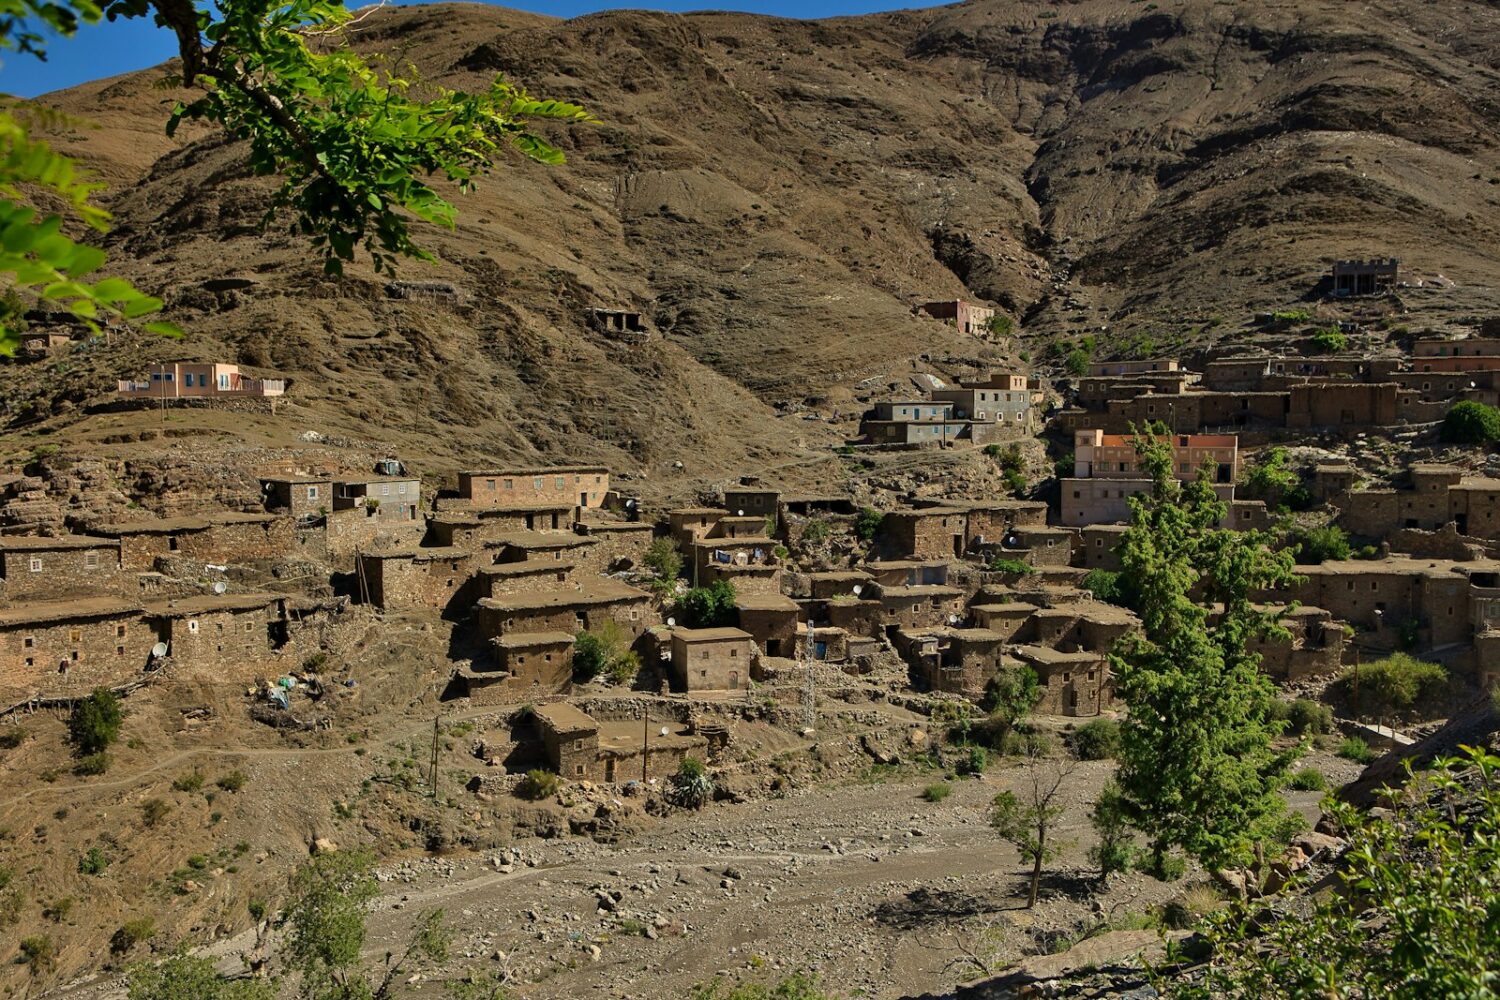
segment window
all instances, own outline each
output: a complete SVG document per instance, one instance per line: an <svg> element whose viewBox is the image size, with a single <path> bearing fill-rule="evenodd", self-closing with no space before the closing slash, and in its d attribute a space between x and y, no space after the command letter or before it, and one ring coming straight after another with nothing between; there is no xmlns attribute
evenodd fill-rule
<svg viewBox="0 0 1500 1000"><path fill-rule="evenodd" d="M126 635L127 629L124 623L116 626L116 637L123 637Z"/></svg>
<svg viewBox="0 0 1500 1000"><path fill-rule="evenodd" d="M117 645L116 650L117 656L123 656L125 653L125 646L121 645Z"/></svg>
<svg viewBox="0 0 1500 1000"><path fill-rule="evenodd" d="M738 653L738 649L731 649L729 654L731 658L737 657ZM1450 609L1450 615L1451 613L1451 607Z"/></svg>
<svg viewBox="0 0 1500 1000"><path fill-rule="evenodd" d="M187 623L188 632L195 634L199 631L199 622L195 620L192 620Z"/></svg>
<svg viewBox="0 0 1500 1000"><path fill-rule="evenodd" d="M584 765L580 764L576 766L576 774L580 776L584 774Z"/></svg>
<svg viewBox="0 0 1500 1000"><path fill-rule="evenodd" d="M190 372L185 374L185 385L191 388L194 384L194 374Z"/></svg>
<svg viewBox="0 0 1500 1000"><path fill-rule="evenodd" d="M386 484L382 484L381 489L382 496L390 496L390 486L387 482ZM404 493L404 487L403 490Z"/></svg>
<svg viewBox="0 0 1500 1000"><path fill-rule="evenodd" d="M34 648L34 636L27 636L23 638L23 648L28 649Z"/></svg>
<svg viewBox="0 0 1500 1000"><path fill-rule="evenodd" d="M566 488L566 477L559 476L554 479L554 488L560 490Z"/></svg>
<svg viewBox="0 0 1500 1000"><path fill-rule="evenodd" d="M81 631L78 629L71 629L69 633L70 642L76 643L80 641L81 637Z"/></svg>
<svg viewBox="0 0 1500 1000"><path fill-rule="evenodd" d="M306 492L306 497L310 500L315 500L319 498L319 487L316 485L308 485Z"/></svg>
<svg viewBox="0 0 1500 1000"><path fill-rule="evenodd" d="M94 551L89 551L85 553L84 561L86 569L95 569L99 567L100 563L99 554Z"/></svg>
<svg viewBox="0 0 1500 1000"><path fill-rule="evenodd" d="M505 479L503 482L503 488L507 490L513 490L514 486L514 483L512 479Z"/></svg>
<svg viewBox="0 0 1500 1000"><path fill-rule="evenodd" d="M581 739L576 739L573 746L574 750L581 751L584 747L584 741Z"/></svg>
<svg viewBox="0 0 1500 1000"><path fill-rule="evenodd" d="M33 573L41 572L43 568L43 563L41 557L31 557L29 561L29 571Z"/></svg>
<svg viewBox="0 0 1500 1000"><path fill-rule="evenodd" d="M533 490L539 492L543 489L543 479L540 477L534 477L533 482Z"/></svg>

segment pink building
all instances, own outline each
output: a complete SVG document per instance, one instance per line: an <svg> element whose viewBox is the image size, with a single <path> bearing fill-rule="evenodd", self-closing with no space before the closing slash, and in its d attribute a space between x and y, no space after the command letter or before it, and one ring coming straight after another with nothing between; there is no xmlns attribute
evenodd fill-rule
<svg viewBox="0 0 1500 1000"><path fill-rule="evenodd" d="M252 378L241 374L237 365L216 363L172 363L155 366L144 381L120 380L116 391L123 398L214 398L254 396L265 397L282 395L286 388L285 380Z"/></svg>
<svg viewBox="0 0 1500 1000"><path fill-rule="evenodd" d="M916 307L916 311L938 320L952 324L961 332L976 335L988 332L990 322L994 319L996 313L994 309L977 305L960 300L947 300L943 301L924 303Z"/></svg>

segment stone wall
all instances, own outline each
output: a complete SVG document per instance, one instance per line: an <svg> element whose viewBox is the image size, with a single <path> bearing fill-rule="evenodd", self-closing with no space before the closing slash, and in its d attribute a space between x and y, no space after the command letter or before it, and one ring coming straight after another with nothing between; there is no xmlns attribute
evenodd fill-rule
<svg viewBox="0 0 1500 1000"><path fill-rule="evenodd" d="M0 550L0 597L10 601L29 601L95 595L104 592L117 592L123 587L135 588L134 578L121 576L119 548L114 542L104 539L84 547L71 543L66 547L46 547L47 539L37 539L32 549L24 539L9 539L7 547Z"/></svg>
<svg viewBox="0 0 1500 1000"><path fill-rule="evenodd" d="M121 605L113 610L68 617L59 612L30 621L18 621L10 615L0 625L0 708L35 697L53 698L85 695L94 688L119 686L141 677L157 639L155 633L142 621L139 609Z"/></svg>

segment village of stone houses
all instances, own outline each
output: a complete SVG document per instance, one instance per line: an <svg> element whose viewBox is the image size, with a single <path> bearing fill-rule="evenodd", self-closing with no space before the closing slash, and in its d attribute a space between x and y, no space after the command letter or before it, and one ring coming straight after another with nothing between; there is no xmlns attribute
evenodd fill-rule
<svg viewBox="0 0 1500 1000"><path fill-rule="evenodd" d="M264 963L288 872L309 858L372 848L380 891L369 916L372 949L400 949L418 915L440 908L454 936L444 956L400 967L401 995L435 996L452 981L526 997L719 995L713 985L813 976L842 996L906 996L995 975L1019 996L1082 973L1102 996L1144 986L1123 956L1150 953L1221 901L1328 864L1345 841L1320 815L1323 793L1471 718L1500 678L1500 464L1475 431L1500 400L1500 320L1430 335L1399 328L1404 298L1429 294L1391 259L1332 262L1321 298L1244 320L1239 348L1099 361L1053 352L1030 364L927 357L908 374L865 383L857 407L787 415L836 424L843 442L816 457L844 486L807 489L805 470L707 480L682 467L674 479L582 462L430 468L423 453L302 431L297 380L213 360L154 360L88 407L131 431L98 453L59 441L9 453L0 506L0 766L4 919L55 950L50 979L12 965L4 996L121 996L132 963L191 947L232 970ZM1144 629L1126 550L1160 541L1141 518L1154 494L1184 508L1192 490L1217 535L1243 532L1295 560L1291 573L1245 596L1274 626L1249 644L1279 703L1278 746L1302 751L1285 793L1292 821L1247 872L1113 862L1106 848L1131 851L1098 822L1121 739L1120 654ZM992 342L996 310L952 300L913 304L913 323ZM195 427L222 417L286 424L301 436L292 448L195 440ZM1006 832L993 810L1007 793L1045 819L1048 850ZM653 334L641 314L601 305L586 321L645 350ZM79 347L63 335L27 337L9 372ZM111 733L79 747L79 706L117 715ZM192 357L191 344L160 343L158 357Z"/></svg>

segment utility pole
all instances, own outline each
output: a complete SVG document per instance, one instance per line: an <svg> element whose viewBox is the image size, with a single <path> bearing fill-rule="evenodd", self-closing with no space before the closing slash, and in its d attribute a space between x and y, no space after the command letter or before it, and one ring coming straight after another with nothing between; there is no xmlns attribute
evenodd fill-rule
<svg viewBox="0 0 1500 1000"><path fill-rule="evenodd" d="M648 701L643 708L643 742L642 765L642 776L641 781L644 788L647 781L649 754L649 733L650 729L649 710L650 706Z"/></svg>
<svg viewBox="0 0 1500 1000"><path fill-rule="evenodd" d="M816 710L815 706L816 692L815 667L816 658L815 649L815 628L813 619L810 614L808 621L808 633L806 646L807 666L804 690L804 729L812 730L816 728Z"/></svg>
<svg viewBox="0 0 1500 1000"><path fill-rule="evenodd" d="M434 720L431 756L431 795L435 799L437 795L438 769L439 723L439 717L435 715Z"/></svg>

